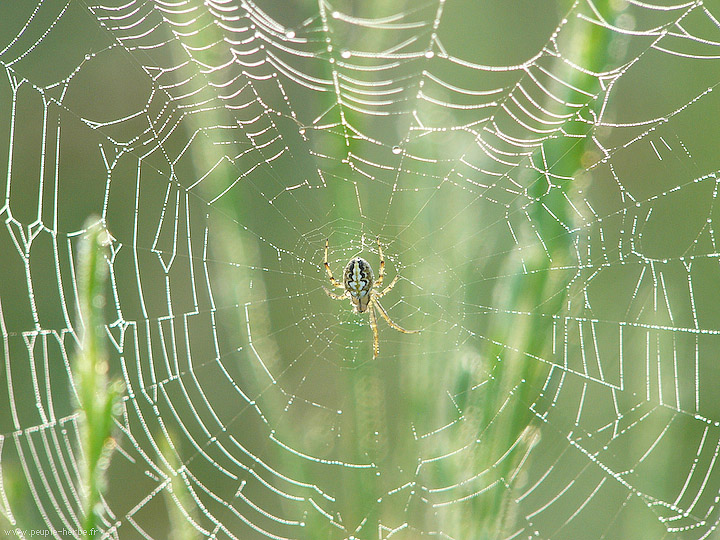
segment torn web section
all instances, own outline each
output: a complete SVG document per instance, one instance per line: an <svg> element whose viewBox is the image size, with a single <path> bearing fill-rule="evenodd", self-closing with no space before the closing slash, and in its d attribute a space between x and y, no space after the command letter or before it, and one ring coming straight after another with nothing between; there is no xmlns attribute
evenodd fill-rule
<svg viewBox="0 0 720 540"><path fill-rule="evenodd" d="M716 166L703 150L704 140L691 133L699 115L707 114L715 105L710 93L705 100L692 97L707 95L703 81L691 79L686 100L671 113L672 121L649 114L649 126L629 123L609 133L599 125L595 142L610 156L591 168L594 183L584 193L587 206L597 217L581 234L580 252L586 261L575 283L574 317L563 322L565 348L557 356L558 369L544 399L555 407L566 400L577 413L567 417L572 444L609 475L596 483L597 494L590 488L585 509L606 497L609 502L621 500L611 494L620 485L630 496L608 531L624 526L623 515L645 506L659 518L647 521L647 526L692 539L717 518L714 490L706 490L716 474L717 441L713 391L703 386L702 372L712 368L713 362L706 362L717 345L715 312L710 306L716 267L714 221L716 201ZM616 98L623 106L635 97L618 83ZM567 484L558 488L558 502L577 487ZM653 483L648 478L661 472L664 483ZM563 530L569 530L581 512L571 517ZM589 414L591 402L602 415ZM692 213L680 212L678 208L693 208ZM678 439L689 441L687 446L677 444Z"/></svg>
<svg viewBox="0 0 720 540"><path fill-rule="evenodd" d="M74 46L83 51L89 43L102 48L107 42L95 32L74 37L68 33L49 38L45 24L63 27L67 21L88 21L83 12L73 7L51 3L25 13L28 19L7 17L5 29L24 29L17 39L7 42L2 51L4 78L3 97L5 175L3 179L3 262L2 317L5 384L2 433L6 435L3 456L3 476L22 495L18 506L3 506L3 514L14 525L20 522L76 529L79 522L80 500L75 485L79 460L75 410L76 400L69 361L84 329L77 317L76 251L84 221L91 213L101 215L108 174L102 155L104 138L95 136L60 103L84 56ZM62 62L48 61L54 47L71 49ZM117 313L110 306L107 311L109 321L116 320ZM83 132L87 138L73 141L73 133ZM77 168L78 156L83 156L83 168ZM83 197L77 197L77 190L83 189ZM120 372L116 363L114 373Z"/></svg>

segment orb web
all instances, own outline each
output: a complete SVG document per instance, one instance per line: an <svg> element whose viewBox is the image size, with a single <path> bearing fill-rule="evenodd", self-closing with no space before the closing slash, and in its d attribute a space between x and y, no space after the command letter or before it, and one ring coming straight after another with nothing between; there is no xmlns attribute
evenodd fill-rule
<svg viewBox="0 0 720 540"><path fill-rule="evenodd" d="M86 218L94 215L111 236L106 330L113 373L127 384L99 524L104 538L166 538L174 534L211 538L476 538L709 538L717 528L720 436L716 358L720 320L717 308L718 253L714 223L717 195L718 9L711 3L598 2L514 3L431 2L379 4L198 1L97 3L47 0L1 6L0 46L3 152L0 306L3 404L0 408L0 521L7 532L79 537L81 525L78 425L71 361L83 330L77 316L77 256ZM379 319L380 357L372 359L372 334L365 316L325 296L324 239L330 238L329 262L335 275L356 255L378 268L377 236L382 240L388 278L401 277L382 302L394 321L421 334L400 335Z"/></svg>

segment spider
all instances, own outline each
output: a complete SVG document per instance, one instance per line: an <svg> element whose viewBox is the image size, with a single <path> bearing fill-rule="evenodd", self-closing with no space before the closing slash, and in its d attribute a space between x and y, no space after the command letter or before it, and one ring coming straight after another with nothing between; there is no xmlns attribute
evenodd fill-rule
<svg viewBox="0 0 720 540"><path fill-rule="evenodd" d="M343 294L337 294L324 287L325 292L332 298L338 300L350 299L354 307L354 311L358 314L369 310L370 324L373 334L373 360L379 355L379 341L375 308L377 308L390 327L402 333L419 333L419 330L406 330L391 320L388 314L378 300L393 288L399 277L398 274L382 291L376 291L376 287L382 286L384 277L385 263L381 245L378 236L377 241L380 259L379 274L377 281L375 281L372 268L366 260L360 257L355 257L348 262L343 272L343 278L342 282L335 279L328 263L328 257L329 239L326 239L324 262L324 266L331 282L334 287L346 289Z"/></svg>

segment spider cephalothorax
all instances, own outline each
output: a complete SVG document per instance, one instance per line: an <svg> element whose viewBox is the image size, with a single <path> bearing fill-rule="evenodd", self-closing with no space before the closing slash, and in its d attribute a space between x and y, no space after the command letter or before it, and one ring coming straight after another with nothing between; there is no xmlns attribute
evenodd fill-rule
<svg viewBox="0 0 720 540"><path fill-rule="evenodd" d="M379 310L380 314L393 329L405 333L418 333L418 330L407 330L401 327L391 320L378 300L393 288L399 277L397 274L389 285L380 292L374 288L381 286L384 278L385 263L381 245L378 237L377 242L380 259L379 274L376 282L371 266L364 258L357 257L350 260L344 270L342 283L334 278L328 262L328 256L329 240L326 240L324 263L325 268L333 286L345 289L344 294L337 294L327 289L324 290L331 298L339 300L350 298L356 312L361 313L369 310L371 328L373 332L373 359L379 355L379 341L375 308Z"/></svg>

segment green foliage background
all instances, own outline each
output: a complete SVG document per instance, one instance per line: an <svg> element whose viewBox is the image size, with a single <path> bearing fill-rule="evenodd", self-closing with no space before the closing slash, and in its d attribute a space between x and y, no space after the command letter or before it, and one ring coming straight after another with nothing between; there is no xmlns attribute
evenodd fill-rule
<svg viewBox="0 0 720 540"><path fill-rule="evenodd" d="M81 514L76 378L69 360L80 345L78 246L92 214L112 236L104 325L94 325L109 346L110 375L128 387L115 429L118 446L108 470L102 529L121 538L268 537L262 530L286 538L700 538L717 522L717 396L718 274L714 227L718 141L716 96L720 65L709 51L718 40L716 5L654 10L625 2L447 2L425 4L406 2L262 2L236 21L222 16L219 6L197 2L106 7L79 2L10 3L0 7L0 60L8 76L0 88L5 167L0 298L4 361L0 415L3 525L6 531L78 527ZM324 240L330 237L334 272L359 253L377 266L376 234L382 238L390 276L403 276L385 303L399 325L422 329L420 336L396 334L381 322L381 356L374 362L368 321L322 293ZM539 132L517 103L546 115Z"/></svg>

